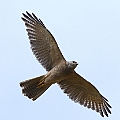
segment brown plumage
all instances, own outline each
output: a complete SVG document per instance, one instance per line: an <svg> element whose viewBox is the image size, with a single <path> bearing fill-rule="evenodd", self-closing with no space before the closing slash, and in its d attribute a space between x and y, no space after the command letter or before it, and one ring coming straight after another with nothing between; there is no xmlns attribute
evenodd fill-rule
<svg viewBox="0 0 120 120"><path fill-rule="evenodd" d="M23 16L22 19L25 23L25 25L27 28L28 35L30 40L31 48L33 52L37 59L48 72L44 75L28 80L21 82L20 85L23 88L22 91L24 95L33 100L35 100L45 92L52 84L57 83L60 87L69 97L72 100L79 103L84 106L93 109L91 110L95 110L100 113L100 114L103 118L105 114L107 117L109 112L111 114L110 108L112 107L108 104L108 100L100 94L98 90L93 85L78 74L74 70L78 64L74 61L66 61L61 52L54 38L47 28L45 26L42 21L35 16L36 15L32 13L32 15L27 12L26 13L25 15L23 12Z"/></svg>

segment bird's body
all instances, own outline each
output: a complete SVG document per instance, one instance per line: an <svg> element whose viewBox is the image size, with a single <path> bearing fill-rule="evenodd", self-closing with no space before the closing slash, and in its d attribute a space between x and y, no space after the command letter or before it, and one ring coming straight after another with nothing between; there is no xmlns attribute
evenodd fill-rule
<svg viewBox="0 0 120 120"><path fill-rule="evenodd" d="M47 84L52 84L60 82L62 80L66 79L73 73L76 66L77 66L76 62L75 64L71 62L72 63L70 63L67 61L66 62L62 62L53 68L49 71L47 73L43 79L44 79L44 83ZM69 66L70 65L68 64L73 64L72 68L71 65Z"/></svg>
<svg viewBox="0 0 120 120"><path fill-rule="evenodd" d="M23 88L22 91L24 95L33 100L35 100L43 94L52 84L57 83L60 87L69 97L72 100L79 103L84 106L93 109L91 110L95 110L100 113L100 114L103 118L105 114L107 117L109 112L111 114L110 108L112 107L108 104L108 100L100 94L96 87L82 77L78 74L74 70L78 64L77 62L73 61L66 61L61 52L53 36L45 26L42 21L35 16L36 15L32 13L32 15L27 12L26 11L27 15L23 13L22 21L23 20L24 21L27 28L28 35L30 40L31 48L38 61L42 64L42 66L46 69L47 73L44 75L21 82L20 81L20 86Z"/></svg>

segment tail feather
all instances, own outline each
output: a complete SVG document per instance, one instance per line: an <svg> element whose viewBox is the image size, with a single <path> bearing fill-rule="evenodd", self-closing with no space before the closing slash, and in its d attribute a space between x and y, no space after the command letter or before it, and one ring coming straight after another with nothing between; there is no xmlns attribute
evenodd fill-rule
<svg viewBox="0 0 120 120"><path fill-rule="evenodd" d="M20 85L23 89L22 88L22 93L30 99L32 99L34 101L35 100L45 92L51 85L44 85L40 87L38 87L38 84L43 80L41 79L45 76L43 75L39 77L38 77L28 80L21 82L20 81Z"/></svg>

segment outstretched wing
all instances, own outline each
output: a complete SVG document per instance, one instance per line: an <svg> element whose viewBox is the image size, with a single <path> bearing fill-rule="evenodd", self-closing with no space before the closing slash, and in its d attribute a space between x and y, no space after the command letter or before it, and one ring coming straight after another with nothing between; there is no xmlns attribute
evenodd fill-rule
<svg viewBox="0 0 120 120"><path fill-rule="evenodd" d="M82 105L85 105L83 106L93 109L91 110L95 110L100 113L102 117L104 117L104 113L108 118L108 113L112 114L111 113L111 112L109 108L111 108L111 107L107 102L109 101L104 97L103 97L95 87L89 82L75 72L67 79L63 80L58 83L60 85L61 89L63 89L65 94L66 93L69 97L69 98L76 102L78 102Z"/></svg>
<svg viewBox="0 0 120 120"><path fill-rule="evenodd" d="M36 15L32 13L32 15L30 14L26 11L26 14L23 13L23 15L22 20L24 21L27 28L26 30L27 30L30 41L31 47L32 50L38 60L47 71L51 70L54 66L58 65L61 61L65 61L65 60L62 54L59 49L57 44L54 38L47 28L45 26L42 21L35 16Z"/></svg>

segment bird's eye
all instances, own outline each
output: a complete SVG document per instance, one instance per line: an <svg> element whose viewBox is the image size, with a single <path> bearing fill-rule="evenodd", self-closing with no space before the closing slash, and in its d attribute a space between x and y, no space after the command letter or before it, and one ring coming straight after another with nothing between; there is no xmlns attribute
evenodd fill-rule
<svg viewBox="0 0 120 120"><path fill-rule="evenodd" d="M76 63L74 60L73 63Z"/></svg>

